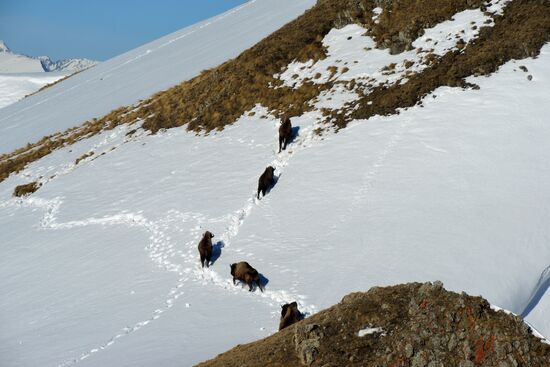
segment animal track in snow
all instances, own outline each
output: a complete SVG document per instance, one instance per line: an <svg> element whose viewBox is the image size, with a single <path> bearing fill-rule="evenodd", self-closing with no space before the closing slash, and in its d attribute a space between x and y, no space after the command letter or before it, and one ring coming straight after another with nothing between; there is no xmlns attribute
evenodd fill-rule
<svg viewBox="0 0 550 367"><path fill-rule="evenodd" d="M34 196L26 198L14 198L0 203L0 207L15 206L41 209L45 212L39 222L40 228L47 230L69 230L73 228L92 226L123 226L142 229L149 234L149 242L145 249L153 263L165 271L178 273L179 279L169 292L162 306L152 311L147 318L125 327L104 342L75 357L59 363L59 367L74 364L110 347L120 339L148 325L174 306L175 302L184 294L184 284L189 281L205 283L235 293L240 292L271 306L297 300L305 314L311 314L317 311L314 306L305 304L306 297L286 290L275 290L267 289L263 292L249 292L244 288L233 285L232 279L221 275L212 268L204 269L199 267L195 247L202 230L200 224L210 222L227 222L225 229L219 236L224 247L229 247L255 206L261 203L256 198L253 191L242 207L230 214L217 218L209 218L199 213L189 212L185 213L174 210L170 211L160 220L152 221L140 213L121 212L113 215L58 222L58 218L63 202L62 198L45 199ZM303 128L303 133L296 137L284 152L277 154L272 163L279 171L279 175L288 164L293 154L310 146L314 139L313 128ZM182 246L178 246L167 233L178 229L182 222L193 223L197 224L188 230L189 240ZM110 145L119 135L104 138L95 145L94 149ZM76 165L67 164L57 171L56 175L68 175L75 169ZM234 251L240 254L239 248Z"/></svg>

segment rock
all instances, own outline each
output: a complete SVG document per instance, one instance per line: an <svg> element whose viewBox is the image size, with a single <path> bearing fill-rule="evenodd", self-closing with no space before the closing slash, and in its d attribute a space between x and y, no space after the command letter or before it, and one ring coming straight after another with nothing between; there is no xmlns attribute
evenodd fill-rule
<svg viewBox="0 0 550 367"><path fill-rule="evenodd" d="M425 357L424 353L419 353L412 358L411 362L411 366L414 367L426 367L427 363L426 357Z"/></svg>
<svg viewBox="0 0 550 367"><path fill-rule="evenodd" d="M309 324L305 325L296 326L294 340L296 352L303 365L311 365L315 360L319 354L320 342L324 335L324 334L321 328L318 324Z"/></svg>
<svg viewBox="0 0 550 367"><path fill-rule="evenodd" d="M282 367L311 366L335 367L340 366L447 367L511 367L526 366L549 367L550 347L528 332L521 318L504 313L487 310L488 303L481 298L444 291L438 283L412 284L373 289L365 293L355 293L343 298L342 303L309 317L286 332L276 333L270 337L218 356L214 363L202 365L200 367L241 367L245 359L248 366L278 365ZM372 327L384 327L385 336L360 337L351 336L368 325ZM382 305L388 305L388 311L382 311ZM479 353L483 341L483 356Z"/></svg>
<svg viewBox="0 0 550 367"><path fill-rule="evenodd" d="M457 346L458 340L457 342L457 337L453 334L451 336L447 345L447 350L450 352L452 352L455 348Z"/></svg>
<svg viewBox="0 0 550 367"><path fill-rule="evenodd" d="M297 350L298 355L302 364L306 365L310 365L314 362L317 357L319 353L319 343L317 340L309 339L301 342Z"/></svg>
<svg viewBox="0 0 550 367"><path fill-rule="evenodd" d="M414 349L412 345L411 344L407 344L405 347L405 356L406 358L410 358L412 357L414 353Z"/></svg>

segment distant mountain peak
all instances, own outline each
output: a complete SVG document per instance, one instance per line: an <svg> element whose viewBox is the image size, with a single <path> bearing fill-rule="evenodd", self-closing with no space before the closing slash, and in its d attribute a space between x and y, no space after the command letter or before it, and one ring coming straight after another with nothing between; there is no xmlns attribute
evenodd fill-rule
<svg viewBox="0 0 550 367"><path fill-rule="evenodd" d="M75 72L79 71L84 70L97 64L97 61L84 58L65 59L53 62L48 56L42 56L37 58L42 62L42 66L46 72L57 71L64 71Z"/></svg>
<svg viewBox="0 0 550 367"><path fill-rule="evenodd" d="M1 41L0 39L0 52L11 52L9 48L2 39Z"/></svg>
<svg viewBox="0 0 550 367"><path fill-rule="evenodd" d="M97 64L97 61L83 58L66 59L57 61L53 61L47 56L41 56L35 57L22 55L12 52L2 39L0 42L0 54L4 53L0 62L0 73L27 72L52 72L52 71L73 73L87 69Z"/></svg>

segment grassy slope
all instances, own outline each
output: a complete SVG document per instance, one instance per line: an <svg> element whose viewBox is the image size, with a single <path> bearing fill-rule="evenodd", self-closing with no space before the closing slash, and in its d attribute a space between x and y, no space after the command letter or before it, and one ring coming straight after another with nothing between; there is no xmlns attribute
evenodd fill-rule
<svg viewBox="0 0 550 367"><path fill-rule="evenodd" d="M20 171L28 164L58 149L121 124L142 122L142 127L152 132L186 125L188 129L196 131L221 129L259 103L267 107L277 115L299 116L311 107L307 102L318 96L321 91L330 88L331 84L317 85L306 81L298 90L282 86L273 76L294 60L322 59L325 55L321 40L333 28L356 22L364 24L380 47L388 48L394 53L407 49L423 30L451 17L457 12L481 6L482 0L436 0L420 2L413 0L392 1L368 0L324 0L295 20L289 23L234 59L167 90L158 93L135 106L122 107L101 118L86 122L82 125L44 138L37 142L0 156L0 183L12 173ZM550 39L550 5L549 1L513 0L502 17L497 17L495 26L482 28L479 38L465 48L464 52L454 52L433 60L429 68L418 74L410 76L409 83L375 89L372 93L356 101L357 108L351 116L346 117L343 111L333 111L331 122L343 128L350 119L367 119L372 115L396 113L397 109L414 105L426 94L441 86L465 86L464 77L478 73L487 75L512 58L519 59L536 55L544 43ZM380 3L392 11L382 12L379 25L372 22L372 9Z"/></svg>

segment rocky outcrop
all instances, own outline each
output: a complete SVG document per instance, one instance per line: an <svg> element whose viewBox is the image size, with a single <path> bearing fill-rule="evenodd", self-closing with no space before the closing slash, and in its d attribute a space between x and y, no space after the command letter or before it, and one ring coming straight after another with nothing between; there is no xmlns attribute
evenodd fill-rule
<svg viewBox="0 0 550 367"><path fill-rule="evenodd" d="M325 367L348 366L433 367L454 366L464 367L487 366L503 367L522 366L550 366L550 345L533 335L531 328L519 317L500 311L493 310L485 299L446 291L440 282L422 284L414 283L382 288L373 288L365 293L353 293L344 297L340 303L267 338L247 345L240 345L210 361L204 362L199 366L321 366Z"/></svg>

